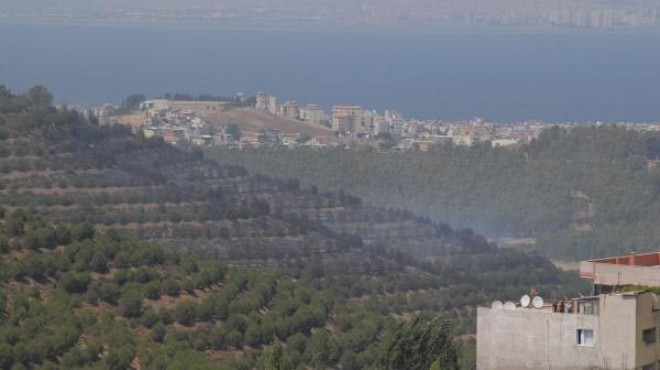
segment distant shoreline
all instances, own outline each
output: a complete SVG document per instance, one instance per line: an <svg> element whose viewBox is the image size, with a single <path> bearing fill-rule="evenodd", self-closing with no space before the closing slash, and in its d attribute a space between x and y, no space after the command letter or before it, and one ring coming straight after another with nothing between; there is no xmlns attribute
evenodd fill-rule
<svg viewBox="0 0 660 370"><path fill-rule="evenodd" d="M587 28L534 27L492 26L444 26L427 24L417 25L402 24L389 26L361 26L334 24L307 24L301 23L285 25L280 23L246 22L184 22L163 22L105 21L66 20L54 18L52 19L26 19L22 20L0 19L0 27L7 25L22 26L51 26L74 27L98 27L134 29L178 29L197 30L240 31L253 32L266 31L291 33L302 32L337 33L409 34L468 35L492 34L499 35L514 35L518 34L535 35L552 35L591 34L595 35L648 34L660 34L660 28L651 27L645 28L605 28L601 29Z"/></svg>

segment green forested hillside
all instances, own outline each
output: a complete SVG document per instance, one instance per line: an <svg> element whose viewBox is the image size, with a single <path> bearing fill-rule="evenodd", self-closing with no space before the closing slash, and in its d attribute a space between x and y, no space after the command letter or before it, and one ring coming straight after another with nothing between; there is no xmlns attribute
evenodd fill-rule
<svg viewBox="0 0 660 370"><path fill-rule="evenodd" d="M474 343L453 339L458 335L474 332L473 305L490 298L514 296L534 283L542 293L558 292L574 279L557 271L545 260L513 251L469 257L454 256L450 261L419 266L412 261L387 264L375 260L359 265L361 269L376 264L373 271L357 271L350 267L339 270L325 270L321 261L314 261L303 267L270 269L236 268L216 259L201 260L192 254L166 250L155 243L143 242L113 230L100 233L88 224L52 224L35 214L18 209L8 214L0 213L0 361L3 369L128 369L294 369L334 367L340 365L342 369L399 369L401 363L428 364L440 360L444 368L474 368ZM416 338L434 338L438 352L420 353L414 350L415 359L409 358ZM427 311L408 326L406 319Z"/></svg>
<svg viewBox="0 0 660 370"><path fill-rule="evenodd" d="M126 369L130 367L149 369L266 369L323 368L341 365L343 369L397 369L409 349L399 348L406 341L415 340L409 330L430 330L443 349L430 362L440 359L447 368L473 368L473 344L452 339L455 335L474 332L471 306L497 293L500 297L520 293L522 285L552 282L563 285L552 265L539 258L531 258L513 251L499 255L486 255L468 260L457 256L452 267L439 263L419 267L419 273L407 275L403 262L397 266L380 265L381 271L325 270L321 262L316 261L299 268L259 269L234 268L217 259L201 260L191 254L168 251L153 243L141 242L113 230L100 233L88 224L52 224L33 214L19 209L6 215L0 222L0 361L3 369ZM440 326L420 323L408 328L399 320L420 311L435 312L435 318L423 319ZM557 286L538 285L542 292L557 291ZM280 350L276 367L271 367L275 349ZM471 285L485 283L480 294Z"/></svg>
<svg viewBox="0 0 660 370"><path fill-rule="evenodd" d="M342 189L359 196L367 203L383 207L404 208L424 216L456 226L473 228L492 237L538 237L537 250L542 254L561 259L577 259L625 252L631 250L653 250L660 244L660 196L660 173L649 160L655 159L659 153L660 134L635 132L612 126L592 127L580 126L568 130L555 127L547 130L536 140L516 150L491 147L487 142L470 147L441 146L428 153L383 153L347 150L275 149L267 148L239 150L212 149L209 156L220 162L244 165L252 171L274 176L298 178L306 186L316 185L325 190Z"/></svg>
<svg viewBox="0 0 660 370"><path fill-rule="evenodd" d="M286 361L291 369L305 363L319 368L337 362L348 347L351 351L342 359L354 368L361 368L378 360L378 338L395 322L380 312L357 305L348 306L326 289L320 288L318 278L304 270L295 275L269 270L228 269L220 260L200 261L190 255L168 252L156 244L138 242L115 232L108 232L100 236L89 226L60 224L56 228L33 215L18 211L3 220L0 286L0 363L3 369L35 368L58 369L88 368L111 369L143 368L148 369L239 369L264 368L267 363L270 345L281 342L286 346L281 361ZM31 237L52 231L53 243L37 246L32 244Z"/></svg>
<svg viewBox="0 0 660 370"><path fill-rule="evenodd" d="M403 361L413 361L415 369L428 369L430 361L441 360L444 368L473 368L475 305L489 304L492 299L516 299L532 287L549 298L588 290L574 274L562 272L540 255L500 249L469 229L456 230L403 210L372 207L346 192L301 187L297 180L279 180L249 173L243 166L214 163L197 150L183 151L155 139L146 139L121 126L101 126L73 110L51 107L52 95L41 86L16 95L0 86L0 303L0 368L186 369L203 368L252 369L333 368L352 369L394 369ZM417 337L435 338L438 358L421 353L409 357Z"/></svg>

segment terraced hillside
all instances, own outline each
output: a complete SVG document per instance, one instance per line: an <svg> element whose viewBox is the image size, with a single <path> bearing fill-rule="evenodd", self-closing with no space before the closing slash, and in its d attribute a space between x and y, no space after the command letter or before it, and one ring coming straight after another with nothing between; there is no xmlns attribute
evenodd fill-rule
<svg viewBox="0 0 660 370"><path fill-rule="evenodd" d="M5 131L0 144L0 203L9 208L32 208L48 219L60 222L88 222L102 229L115 228L128 230L140 239L155 240L165 245L252 264L301 262L319 255L336 256L349 251L357 252L372 249L387 253L402 253L418 259L445 260L452 255L497 253L496 247L468 230L457 232L446 225L432 223L401 210L390 210L364 206L359 199L341 191L321 194L313 188L302 190L297 180L281 181L258 175L253 176L243 167L219 164L204 159L201 151L186 152L165 144L158 138L145 139L122 126L94 126L74 111L57 110L31 102L28 94L13 96L7 92L2 113Z"/></svg>
<svg viewBox="0 0 660 370"><path fill-rule="evenodd" d="M265 282L260 279L253 288L263 295L261 283L286 291L289 282L304 281L308 288L320 291L336 304L315 319L304 317L309 326L276 334L278 340L287 342L286 355L302 366L315 366L313 356L305 357L305 346L287 343L290 336L298 334L308 341L324 327L332 338L340 338L342 333L358 326L361 330L321 360L324 366L337 366L343 353L350 353L356 368L364 368L378 357L375 346L386 332L382 323L364 328L354 321L338 322L340 310L363 308L380 319L409 319L426 310L454 319L454 335L474 333L474 306L494 299L515 298L533 286L544 295L561 294L582 288L576 276L558 271L547 259L510 250L501 250L470 230L455 231L445 224L434 224L402 210L387 210L363 205L359 199L341 191L321 194L314 188L301 189L297 180L278 180L258 175L248 175L246 168L205 160L200 150L182 151L153 138L146 139L121 126L98 126L72 110L51 108L46 90L38 90L15 96L0 87L0 204L10 217L0 226L10 237L21 238L21 243L9 241L2 271L14 271L31 261L26 271L11 278L20 281L35 274L57 284L70 267L54 272L49 250L63 251L75 267L78 255L58 239L58 230L77 224L77 235L96 235L103 240L125 232L144 242L156 242L170 252L187 252L206 258L205 266L220 258L233 268L232 280L241 274L270 276ZM272 331L257 337L243 325L216 353L212 343L185 339L213 360L244 356L254 349L260 355L272 339ZM85 272L88 265L97 265L102 270L91 272L85 289L71 294L87 294L92 280L117 280L115 268L128 265L131 275L140 272L141 265L131 266L131 243L125 253L95 256L102 246L90 245L80 266L72 271ZM280 306L241 289L230 299L245 305L235 308L251 326ZM139 286L139 293L167 296L165 283L170 273L178 277L179 265L166 265L143 276L141 283L155 282L153 287ZM179 287L192 296L203 298L225 288L225 280L198 286L193 270L191 279L177 278ZM159 309L180 302L166 298L141 303ZM206 316L195 316L183 326L209 321ZM29 279L14 288L24 292L33 282ZM47 220L30 227L32 215ZM296 315L297 309L282 308L287 312L275 316ZM469 350L463 360L471 368ZM10 279L3 287L15 287ZM172 333L173 338L182 338L183 334ZM195 298L201 308L205 301Z"/></svg>
<svg viewBox="0 0 660 370"><path fill-rule="evenodd" d="M287 346L286 353L280 355L283 368L328 365L339 361L341 346L350 347L353 358L344 361L358 369L376 360L379 339L395 321L373 310L347 305L332 297L329 291L314 289L314 278L305 273L298 277L262 270L230 268L218 260L200 261L188 254L172 253L153 243L141 243L113 231L100 235L86 225L60 224L57 228L33 214L16 210L0 221L0 367L4 369L44 368L49 369L243 369L262 368L272 355L272 344ZM49 243L33 243L34 236L51 232L53 236ZM321 347L319 343L329 343L329 348Z"/></svg>
<svg viewBox="0 0 660 370"><path fill-rule="evenodd" d="M307 258L313 253L333 253L364 245L379 245L389 250L397 249L418 256L437 256L451 251L487 252L495 249L481 238L465 238L444 225L433 225L404 212L362 206L360 200L342 192L319 194L313 190L300 190L297 181L278 181L262 176L248 176L244 167L224 166L204 160L199 152L188 153L165 144L157 139L146 139L134 136L124 127L97 127L83 124L75 125L64 124L51 124L27 138L8 138L0 143L0 202L10 208L34 208L47 218L57 221L87 222L106 228L127 229L142 239L158 240L164 244L237 260L257 260Z"/></svg>

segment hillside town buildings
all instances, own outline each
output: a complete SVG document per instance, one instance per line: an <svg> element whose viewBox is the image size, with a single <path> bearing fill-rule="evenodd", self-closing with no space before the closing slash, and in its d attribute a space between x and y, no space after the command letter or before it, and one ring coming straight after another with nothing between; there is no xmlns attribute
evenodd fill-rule
<svg viewBox="0 0 660 370"><path fill-rule="evenodd" d="M164 99L146 101L141 104L140 108L144 113L144 120L142 126L142 132L145 138L160 137L166 142L175 145L184 142L189 142L198 146L221 145L226 144L229 140L225 128L221 126L213 126L191 109L184 109L176 107L171 101ZM211 105L208 108L218 108Z"/></svg>
<svg viewBox="0 0 660 370"><path fill-rule="evenodd" d="M494 302L492 307L479 307L477 313L477 370L567 369L603 369L660 370L660 298L652 291L660 286L660 252L655 252L584 261L580 265L580 276L593 282L594 292L591 296L560 300L544 303L536 296L536 304L530 304L530 296L524 296L519 304Z"/></svg>
<svg viewBox="0 0 660 370"><path fill-rule="evenodd" d="M532 141L551 125L567 128L573 127L581 123L548 123L537 121L530 121L511 123L495 123L479 118L468 120L453 121L412 119L393 109L386 110L381 114L358 105L334 105L329 114L317 104L302 105L292 100L287 100L281 105L277 105L277 97L264 92L260 92L249 99L241 92L232 100L239 106L245 108L245 102L252 102L254 110L260 114L298 122L301 128L306 124L315 125L316 129L325 125L330 133L323 138L313 137L301 139L300 132L283 132L275 127L265 127L259 132L245 132L239 142L230 139L226 132L228 122L210 122L195 107L201 107L204 112L227 109L227 102L209 101L186 102L163 99L147 100L139 106L145 116L141 127L146 137L158 136L171 143L189 142L198 145L221 145L241 147L270 145L301 146L336 146L348 148L369 148L381 151L430 151L434 146L450 143L454 145L470 146L480 143L487 143L493 147L512 147ZM106 104L86 111L99 119L102 124L119 123L120 108ZM638 131L660 131L660 123L618 123L619 126ZM589 122L593 125L601 125L601 122Z"/></svg>

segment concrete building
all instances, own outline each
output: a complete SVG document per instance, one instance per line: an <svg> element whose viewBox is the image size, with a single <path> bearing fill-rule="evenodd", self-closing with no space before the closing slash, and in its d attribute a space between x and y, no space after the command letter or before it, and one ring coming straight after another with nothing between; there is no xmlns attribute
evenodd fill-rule
<svg viewBox="0 0 660 370"><path fill-rule="evenodd" d="M365 110L360 106L350 106L338 105L332 107L331 122L333 130L345 133L371 134L374 129L374 122L376 115L374 112Z"/></svg>
<svg viewBox="0 0 660 370"><path fill-rule="evenodd" d="M389 131L389 125L385 118L381 116L378 116L374 118L374 122L373 127L374 127L373 132L374 135L378 135L384 133L388 133Z"/></svg>
<svg viewBox="0 0 660 370"><path fill-rule="evenodd" d="M415 151L422 152L427 152L435 145L435 141L425 140L416 140L412 142L411 150Z"/></svg>
<svg viewBox="0 0 660 370"><path fill-rule="evenodd" d="M309 104L300 110L300 115L302 120L307 122L320 124L326 121L326 113L322 108L317 105L313 104Z"/></svg>
<svg viewBox="0 0 660 370"><path fill-rule="evenodd" d="M277 102L276 97L269 95L271 94L260 92L256 94L256 101L255 108L258 110L271 113L272 114L277 114Z"/></svg>
<svg viewBox="0 0 660 370"><path fill-rule="evenodd" d="M119 114L120 110L118 106L113 105L109 104L104 104L100 106L93 108L92 112L98 119L100 124L106 124L110 122L110 117Z"/></svg>
<svg viewBox="0 0 660 370"><path fill-rule="evenodd" d="M262 144L273 143L281 143L284 136L282 130L273 129L265 130L262 129L259 134L257 138L258 142Z"/></svg>
<svg viewBox="0 0 660 370"><path fill-rule="evenodd" d="M634 285L660 287L660 252L639 254L633 252L626 256L621 256L583 261L580 264L580 277L593 281L595 292L608 292L618 287L629 285Z"/></svg>
<svg viewBox="0 0 660 370"><path fill-rule="evenodd" d="M166 99L156 99L154 100L147 100L140 103L139 108L141 110L165 110L169 108L169 101Z"/></svg>
<svg viewBox="0 0 660 370"><path fill-rule="evenodd" d="M402 114L394 110L386 110L384 114L385 119L388 124L388 132L393 135L398 136L404 135L407 131L407 124Z"/></svg>
<svg viewBox="0 0 660 370"><path fill-rule="evenodd" d="M300 115L300 111L297 102L293 101L286 101L281 107L280 111L280 115L286 118L290 119L295 120L299 119Z"/></svg>
<svg viewBox="0 0 660 370"><path fill-rule="evenodd" d="M355 132L356 128L363 125L363 109L359 106L353 106L337 105L332 108L331 122L333 130L346 133L351 133Z"/></svg>
<svg viewBox="0 0 660 370"><path fill-rule="evenodd" d="M660 286L660 252L586 261L580 264L580 275L593 281L595 295L537 305L532 308L522 306L529 301L521 300L521 304L508 303L504 306L494 303L492 307L480 307L477 311L477 370L504 369L510 370L527 369L609 369L660 370L660 341L658 337L660 324L660 299L643 286Z"/></svg>
<svg viewBox="0 0 660 370"><path fill-rule="evenodd" d="M361 134L371 134L374 130L374 122L377 115L375 111L370 111L364 110L362 114L362 118L360 122L355 126L355 132Z"/></svg>

